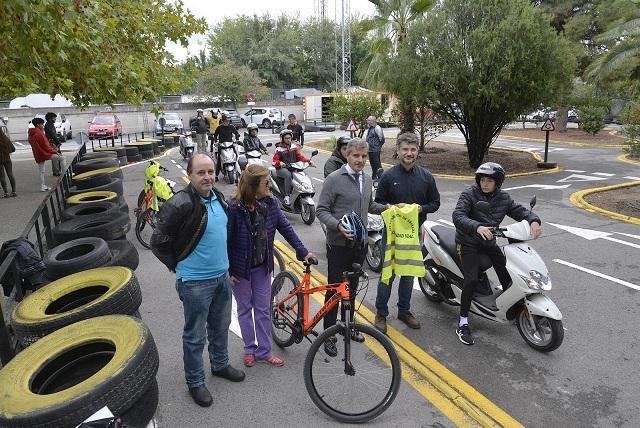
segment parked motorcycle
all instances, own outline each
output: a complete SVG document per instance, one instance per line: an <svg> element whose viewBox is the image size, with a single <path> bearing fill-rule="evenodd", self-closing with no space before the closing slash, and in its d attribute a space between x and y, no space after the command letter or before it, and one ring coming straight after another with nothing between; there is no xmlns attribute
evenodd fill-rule
<svg viewBox="0 0 640 428"><path fill-rule="evenodd" d="M515 320L519 333L528 345L541 352L549 352L558 348L562 343L564 335L561 312L555 304L544 292L551 290L552 286L548 270L543 260L527 241L531 240L531 229L527 220L503 227L490 228L496 238L506 238L508 242L499 244L506 257L506 267L513 281L512 285L505 290L490 281L485 272L492 266L490 258L486 255L480 255L480 281L491 288L488 294L474 293L470 311L477 315L501 323L507 323ZM426 273L424 278L419 278L419 285L428 300L435 303L443 302L456 306L460 305L463 283L462 265L456 251L455 230L432 221L425 221L422 227L423 250ZM475 205L478 210L487 212L491 209L489 203L481 201ZM535 196L530 203L531 209L536 204Z"/></svg>
<svg viewBox="0 0 640 428"><path fill-rule="evenodd" d="M279 199L283 210L291 213L300 214L302 219L305 224L310 225L314 222L316 214L316 207L313 198L315 191L310 177L304 172L310 165L310 163L299 161L294 163L288 164L285 167L292 171L293 178L292 182L293 188L290 197L290 205L284 204L284 179L277 176L275 168L271 167L270 170L271 189L274 195ZM318 154L318 150L314 150L311 155L312 158Z"/></svg>
<svg viewBox="0 0 640 428"><path fill-rule="evenodd" d="M179 151L185 161L191 158L195 151L196 145L193 140L195 137L195 132L191 132L190 134L180 135L179 140Z"/></svg>
<svg viewBox="0 0 640 428"><path fill-rule="evenodd" d="M224 176L226 177L229 184L236 184L238 183L241 171L238 162L237 145L230 141L226 142L219 142L218 146L218 150L220 154L221 166L221 170Z"/></svg>
<svg viewBox="0 0 640 428"><path fill-rule="evenodd" d="M384 259L384 243L382 239L382 233L385 227L382 216L369 213L367 221L367 244L366 261L371 270L378 273L382 271L382 267ZM377 178L373 180L372 198L375 198L375 193L377 189L379 180L384 171L381 167L377 172Z"/></svg>

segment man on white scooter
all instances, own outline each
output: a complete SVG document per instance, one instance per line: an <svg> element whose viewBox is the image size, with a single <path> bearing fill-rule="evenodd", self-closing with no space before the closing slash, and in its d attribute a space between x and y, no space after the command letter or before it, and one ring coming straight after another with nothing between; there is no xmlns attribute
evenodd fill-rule
<svg viewBox="0 0 640 428"><path fill-rule="evenodd" d="M474 341L468 322L468 315L474 293L479 283L479 254L484 253L490 257L495 271L504 290L512 284L512 280L506 268L506 259L502 251L498 246L490 228L499 226L503 219L508 216L517 221L527 220L531 226L531 233L534 239L538 238L541 234L541 221L538 216L523 206L513 201L508 193L500 189L505 179L505 172L501 165L492 162L488 162L481 165L476 171L475 178L476 183L462 192L455 208L452 216L456 231L455 237L457 252L462 264L464 279L461 298L460 319L456 331L459 340L466 345L473 345ZM487 201L491 207L489 212L480 211L475 207L478 201Z"/></svg>
<svg viewBox="0 0 640 428"><path fill-rule="evenodd" d="M250 123L247 127L248 135L245 135L243 142L243 146L246 152L253 151L253 150L261 152L263 154L267 154L267 150L263 143L260 140L258 136L258 125L254 123Z"/></svg>

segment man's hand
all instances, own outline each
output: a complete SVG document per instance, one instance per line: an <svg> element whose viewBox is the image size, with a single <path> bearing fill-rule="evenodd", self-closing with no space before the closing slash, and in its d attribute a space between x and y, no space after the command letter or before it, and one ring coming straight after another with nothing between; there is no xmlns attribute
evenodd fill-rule
<svg viewBox="0 0 640 428"><path fill-rule="evenodd" d="M541 226L539 223L535 222L534 221L531 225L531 234L534 239L536 239L541 236L542 232Z"/></svg>
<svg viewBox="0 0 640 428"><path fill-rule="evenodd" d="M337 228L340 233L346 238L350 240L353 240L354 237L353 234L346 229L339 223L338 222Z"/></svg>
<svg viewBox="0 0 640 428"><path fill-rule="evenodd" d="M484 240L489 240L493 239L493 235L490 229L490 228L483 226L479 226L477 229L477 233L481 235L482 236Z"/></svg>

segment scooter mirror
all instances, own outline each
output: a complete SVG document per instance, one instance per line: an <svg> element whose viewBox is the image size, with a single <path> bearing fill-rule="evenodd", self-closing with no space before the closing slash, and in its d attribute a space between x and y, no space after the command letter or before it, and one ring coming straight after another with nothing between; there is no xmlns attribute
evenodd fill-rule
<svg viewBox="0 0 640 428"><path fill-rule="evenodd" d="M487 202L485 201L478 201L475 205L477 210L481 212L486 214L490 213L491 209L491 205Z"/></svg>
<svg viewBox="0 0 640 428"><path fill-rule="evenodd" d="M318 150L314 150L311 155L312 157L317 155L319 153Z"/></svg>
<svg viewBox="0 0 640 428"><path fill-rule="evenodd" d="M534 195L531 200L530 203L530 207L531 209L536 205L537 199L535 195Z"/></svg>
<svg viewBox="0 0 640 428"><path fill-rule="evenodd" d="M269 142L269 143L266 144L266 147L272 147L273 145L273 144Z"/></svg>

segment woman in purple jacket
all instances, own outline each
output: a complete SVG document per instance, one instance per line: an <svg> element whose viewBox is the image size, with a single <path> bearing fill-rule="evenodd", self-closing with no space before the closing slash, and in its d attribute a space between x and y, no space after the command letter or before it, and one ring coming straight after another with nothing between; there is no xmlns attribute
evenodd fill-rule
<svg viewBox="0 0 640 428"><path fill-rule="evenodd" d="M257 361L262 361L274 366L283 366L285 361L271 354L270 302L271 298L271 276L274 269L273 254L273 243L276 229L294 249L299 260L307 260L312 254L305 248L281 210L277 202L271 195L269 184L269 170L261 165L255 164L248 166L241 176L237 191L228 202L228 238L229 272L233 286L232 290L237 303L238 319L245 346L244 365L250 368Z"/></svg>

